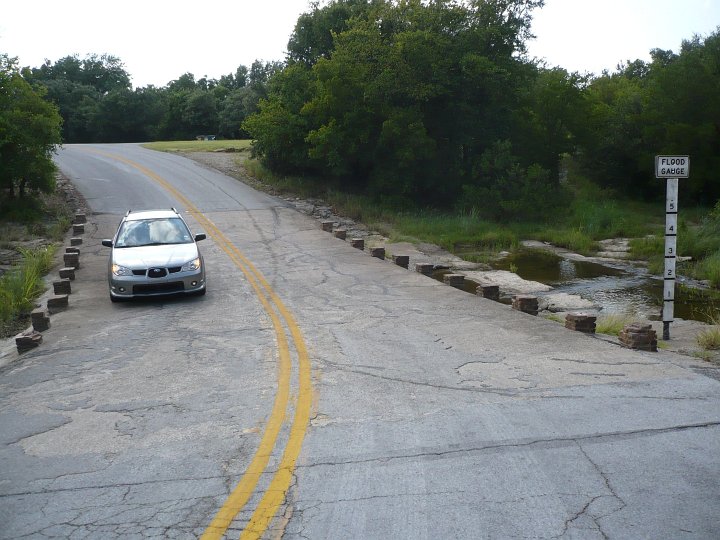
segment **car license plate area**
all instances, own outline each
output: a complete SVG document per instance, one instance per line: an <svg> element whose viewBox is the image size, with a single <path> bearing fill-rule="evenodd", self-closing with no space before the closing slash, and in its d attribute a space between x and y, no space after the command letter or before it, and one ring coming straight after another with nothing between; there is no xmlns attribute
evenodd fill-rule
<svg viewBox="0 0 720 540"><path fill-rule="evenodd" d="M141 295L148 294L157 294L179 292L184 291L184 284L181 282L172 282L153 284L142 284L133 286L133 294Z"/></svg>

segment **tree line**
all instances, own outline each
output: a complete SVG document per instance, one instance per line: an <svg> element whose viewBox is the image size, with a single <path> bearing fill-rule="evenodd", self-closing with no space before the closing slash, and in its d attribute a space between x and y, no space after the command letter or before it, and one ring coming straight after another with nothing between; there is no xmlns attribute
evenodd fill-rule
<svg viewBox="0 0 720 540"><path fill-rule="evenodd" d="M255 140L255 151L274 171L318 176L347 189L368 192L391 203L456 207L493 219L537 219L565 205L570 194L562 181L561 159L570 155L592 181L623 196L648 199L661 197L664 189L654 177L655 154L691 154L691 178L684 183L683 197L695 203L713 204L720 196L720 33L685 40L679 52L653 49L650 62L638 60L618 66L617 71L594 76L546 66L526 56L532 12L544 3L531 0L433 0L336 0L301 16L290 39L286 66L270 80L268 97L260 102L260 110L242 124Z"/></svg>
<svg viewBox="0 0 720 540"><path fill-rule="evenodd" d="M57 106L63 119L62 132L63 140L68 143L113 142L141 142L153 140L188 140L200 135L212 134L225 138L248 137L241 127L242 120L257 110L258 101L267 96L267 83L270 77L282 67L282 63L255 61L249 68L240 64L235 72L216 79L197 78L191 73L183 74L163 87L148 86L132 89L129 75L120 59L110 55L91 55L83 59L70 55L53 62L47 61L40 67L22 69L22 75L33 87L43 87L46 98Z"/></svg>
<svg viewBox="0 0 720 540"><path fill-rule="evenodd" d="M27 85L59 110L63 142L126 142L191 139L204 133L226 138L253 138L255 155L274 172L312 178L344 190L369 194L385 204L403 208L410 206L454 208L490 219L543 219L565 205L572 194L563 180L568 155L590 180L622 196L646 199L662 197L662 186L654 177L654 154L690 154L691 178L684 182L683 197L687 202L713 204L720 196L717 172L720 166L720 29L706 37L696 36L683 42L679 52L653 49L650 61L630 61L598 76L568 72L527 57L532 11L542 8L543 0L332 0L301 15L290 38L284 62L255 62L217 80L186 73L162 87L133 87L120 59L110 56L69 57L22 70L5 61L5 76Z"/></svg>

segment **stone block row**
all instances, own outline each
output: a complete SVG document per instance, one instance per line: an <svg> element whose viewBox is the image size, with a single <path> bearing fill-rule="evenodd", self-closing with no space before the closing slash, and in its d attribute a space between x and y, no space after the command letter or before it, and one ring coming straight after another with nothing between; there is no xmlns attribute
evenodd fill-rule
<svg viewBox="0 0 720 540"><path fill-rule="evenodd" d="M642 325L636 323L625 328L620 335L620 340L623 345L630 348L656 351L657 347L657 339L655 333L649 325ZM571 330L591 334L596 332L596 316L582 313L571 313L566 315L565 322L565 327ZM537 316L539 311L538 297L533 295L514 295L512 301L512 308L521 312ZM496 284L480 282L475 291L476 295L494 301L500 301L500 288ZM331 233L338 239L347 240L347 230L343 228L335 228L335 222L327 220L321 222L322 230ZM465 278L463 274L448 273L443 276L443 283L462 290L465 285ZM415 271L431 278L436 268L433 263L415 263ZM409 265L409 255L393 255L392 260L397 265L407 269ZM375 258L386 259L385 247L375 247L370 249L370 255ZM365 250L364 238L350 238L350 243L355 249Z"/></svg>
<svg viewBox="0 0 720 540"><path fill-rule="evenodd" d="M18 352L22 353L37 347L42 341L42 332L50 328L50 315L68 308L71 291L71 281L75 279L75 273L80 267L80 246L84 242L80 236L73 236L70 240L70 246L66 247L63 256L64 267L59 269L59 280L53 282L53 296L47 299L46 308L38 308L31 312L32 329L18 334L15 339ZM87 219L85 213L77 212L74 217L73 224L73 235L79 235L84 233L84 229Z"/></svg>

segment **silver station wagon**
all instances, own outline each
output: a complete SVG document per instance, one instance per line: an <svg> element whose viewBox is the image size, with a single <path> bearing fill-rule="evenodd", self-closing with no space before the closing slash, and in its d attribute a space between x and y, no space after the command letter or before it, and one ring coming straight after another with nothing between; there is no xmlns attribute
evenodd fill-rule
<svg viewBox="0 0 720 540"><path fill-rule="evenodd" d="M167 210L128 211L120 223L114 238L103 240L101 245L112 248L108 265L108 276L110 299L114 302L139 297L181 294L203 295L206 291L204 260L195 242L206 239L206 234L192 235L186 223L175 208Z"/></svg>

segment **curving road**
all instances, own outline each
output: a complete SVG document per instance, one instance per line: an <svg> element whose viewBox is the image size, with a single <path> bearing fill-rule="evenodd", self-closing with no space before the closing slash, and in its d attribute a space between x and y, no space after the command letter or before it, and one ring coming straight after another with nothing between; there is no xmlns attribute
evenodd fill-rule
<svg viewBox="0 0 720 540"><path fill-rule="evenodd" d="M72 145L60 150L56 163L84 194L92 211L69 309L54 316L40 348L23 355L5 354L0 375L0 538L341 538L717 538L720 534L720 382L713 366L668 353L633 352L454 289L361 252L319 230L317 223L277 200L190 160L129 145ZM111 305L105 280L106 251L99 242L110 235L127 208L171 207L181 210L195 232L207 232L210 240L202 243L210 285L206 297Z"/></svg>

